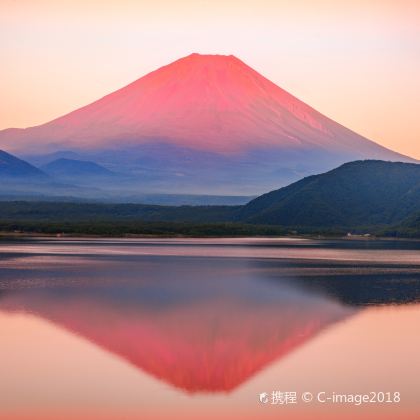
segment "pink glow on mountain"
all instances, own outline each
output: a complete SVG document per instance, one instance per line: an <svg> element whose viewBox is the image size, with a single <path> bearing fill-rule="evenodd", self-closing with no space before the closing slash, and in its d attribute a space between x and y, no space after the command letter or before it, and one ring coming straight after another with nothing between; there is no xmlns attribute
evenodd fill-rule
<svg viewBox="0 0 420 420"><path fill-rule="evenodd" d="M203 55L193 54L153 72L90 105L47 124L44 129L59 130L64 137L86 139L87 145L103 141L104 137L143 138L169 139L176 144L180 143L184 146L222 151L240 148L245 145L265 143L275 145L281 138L284 143L297 144L300 140L289 135L285 129L291 119L315 130L325 131L314 115L313 110L258 74L234 56Z"/></svg>
<svg viewBox="0 0 420 420"><path fill-rule="evenodd" d="M22 130L5 130L0 133L0 144L9 150L52 149L75 148L84 149L111 148L155 142L164 142L178 146L223 153L231 153L255 148L320 149L337 152L367 153L389 151L347 129L324 116L265 78L234 56L191 54L148 74L127 86L108 95L93 103L43 125Z"/></svg>

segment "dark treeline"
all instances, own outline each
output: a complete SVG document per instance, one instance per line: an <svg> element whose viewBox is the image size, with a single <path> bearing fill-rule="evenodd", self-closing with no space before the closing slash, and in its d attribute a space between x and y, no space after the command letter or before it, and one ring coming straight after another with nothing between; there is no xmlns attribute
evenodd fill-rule
<svg viewBox="0 0 420 420"><path fill-rule="evenodd" d="M9 202L0 202L0 221L20 221L59 222L87 222L110 221L121 221L174 222L205 223L226 222L233 221L240 206L173 206L130 204L112 204L77 202L11 201Z"/></svg>
<svg viewBox="0 0 420 420"><path fill-rule="evenodd" d="M152 222L130 221L125 222L119 221L90 221L68 222L37 222L31 221L9 222L0 221L0 231L7 232L17 232L31 234L55 234L114 236L141 235L176 237L176 236L199 237L233 237L256 236L275 236L284 235L290 232L280 227L272 226L267 226L251 225L235 223L205 223L199 224L175 222Z"/></svg>

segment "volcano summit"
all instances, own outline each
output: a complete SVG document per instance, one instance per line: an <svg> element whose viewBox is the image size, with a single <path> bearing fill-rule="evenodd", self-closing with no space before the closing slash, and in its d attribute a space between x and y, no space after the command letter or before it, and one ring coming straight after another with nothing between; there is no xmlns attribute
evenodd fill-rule
<svg viewBox="0 0 420 420"><path fill-rule="evenodd" d="M47 164L49 154L54 160L64 151L73 151L81 157L105 166L109 169L129 174L139 181L137 187L145 191L203 193L242 193L257 194L293 181L304 175L327 170L348 161L360 159L377 159L409 162L413 160L383 147L353 132L323 115L274 84L234 56L191 54L148 74L125 87L110 94L93 103L40 126L23 129L8 129L0 132L0 147L24 156L33 162L40 159Z"/></svg>

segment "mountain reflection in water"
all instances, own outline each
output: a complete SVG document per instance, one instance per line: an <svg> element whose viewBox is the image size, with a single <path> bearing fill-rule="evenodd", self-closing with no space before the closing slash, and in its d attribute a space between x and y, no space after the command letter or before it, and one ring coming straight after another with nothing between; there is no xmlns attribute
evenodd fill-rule
<svg viewBox="0 0 420 420"><path fill-rule="evenodd" d="M47 320L123 358L136 367L188 393L205 392L230 392L271 363L285 356L329 328L363 310L364 305L403 304L420 301L420 280L419 267L401 263L353 262L332 260L240 258L227 255L212 257L201 256L159 255L157 250L148 249L150 255L144 252L101 256L100 249L93 255L76 253L77 257L67 254L58 257L47 250L34 255L23 248L23 253L14 248L4 255L1 262L2 278L0 297L0 311L30 313Z"/></svg>

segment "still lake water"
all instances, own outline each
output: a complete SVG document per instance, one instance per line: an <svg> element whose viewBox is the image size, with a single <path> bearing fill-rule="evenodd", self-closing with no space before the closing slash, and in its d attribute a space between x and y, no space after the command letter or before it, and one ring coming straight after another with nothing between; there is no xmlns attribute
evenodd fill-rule
<svg viewBox="0 0 420 420"><path fill-rule="evenodd" d="M63 239L0 240L0 420L137 419L420 419L420 241L327 241L280 239ZM365 394L385 392L385 403L336 403L324 399L339 394Z"/></svg>

